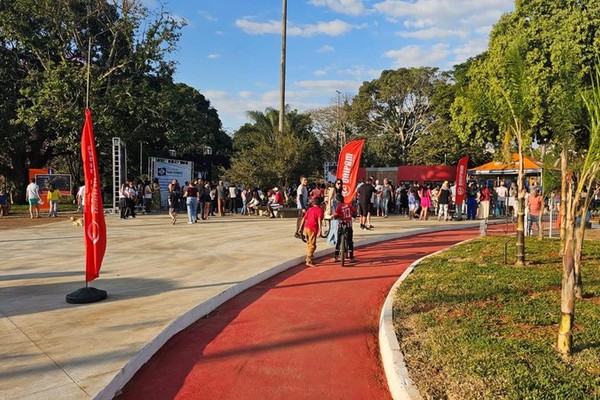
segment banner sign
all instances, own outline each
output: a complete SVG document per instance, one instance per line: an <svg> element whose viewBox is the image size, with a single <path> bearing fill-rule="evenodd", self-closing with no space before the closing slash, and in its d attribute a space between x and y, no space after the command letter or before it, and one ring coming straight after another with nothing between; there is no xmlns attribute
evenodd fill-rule
<svg viewBox="0 0 600 400"><path fill-rule="evenodd" d="M338 162L337 178L343 180L342 193L344 197L344 202L348 203L352 201L356 192L356 186L360 162L361 155L365 140L360 138L345 145L340 154Z"/></svg>
<svg viewBox="0 0 600 400"><path fill-rule="evenodd" d="M456 176L456 193L455 204L462 204L464 201L466 196L467 182L467 171L468 157L466 156L459 160L457 167Z"/></svg>
<svg viewBox="0 0 600 400"><path fill-rule="evenodd" d="M177 179L182 189L186 181L191 182L192 180L192 176L193 162L177 160L161 159L162 160L154 159L153 162L153 166L152 177L157 178L161 189L161 204L164 208L168 206L168 186L172 181L173 179Z"/></svg>
<svg viewBox="0 0 600 400"><path fill-rule="evenodd" d="M84 210L84 241L86 265L86 282L90 282L98 277L104 255L106 248L106 225L105 223L97 156L91 114L90 110L86 108L85 113L85 123L82 136L81 147L85 181Z"/></svg>
<svg viewBox="0 0 600 400"><path fill-rule="evenodd" d="M36 174L35 179L36 183L40 189L40 191L47 190L49 185L52 184L63 194L70 194L72 189L71 182L71 174Z"/></svg>

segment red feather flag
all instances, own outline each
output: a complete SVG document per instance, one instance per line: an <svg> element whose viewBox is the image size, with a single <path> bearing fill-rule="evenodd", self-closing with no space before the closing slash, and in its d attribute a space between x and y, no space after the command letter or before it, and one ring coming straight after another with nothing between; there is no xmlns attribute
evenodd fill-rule
<svg viewBox="0 0 600 400"><path fill-rule="evenodd" d="M466 156L459 160L457 167L456 176L456 195L455 200L456 204L462 204L464 201L466 196L467 182L467 169L468 157Z"/></svg>
<svg viewBox="0 0 600 400"><path fill-rule="evenodd" d="M104 255L106 248L106 225L104 215L97 156L93 129L92 118L90 110L86 107L85 114L85 123L82 136L81 147L85 181L84 210L84 241L86 265L86 282L90 282L98 277Z"/></svg>
<svg viewBox="0 0 600 400"><path fill-rule="evenodd" d="M343 184L342 189L342 193L345 203L350 203L354 197L356 192L356 186L360 161L362 151L365 141L364 139L360 139L351 142L345 145L340 154L338 162L337 178L342 180Z"/></svg>

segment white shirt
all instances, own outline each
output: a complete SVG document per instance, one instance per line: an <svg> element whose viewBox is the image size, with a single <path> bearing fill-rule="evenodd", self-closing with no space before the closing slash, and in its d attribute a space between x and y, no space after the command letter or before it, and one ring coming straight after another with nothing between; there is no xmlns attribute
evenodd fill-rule
<svg viewBox="0 0 600 400"><path fill-rule="evenodd" d="M39 199L39 189L38 185L32 182L27 186L26 191L27 195L27 199Z"/></svg>
<svg viewBox="0 0 600 400"><path fill-rule="evenodd" d="M81 204L83 207L85 200L85 185L84 185L80 187L77 194L77 198L80 199L81 199Z"/></svg>

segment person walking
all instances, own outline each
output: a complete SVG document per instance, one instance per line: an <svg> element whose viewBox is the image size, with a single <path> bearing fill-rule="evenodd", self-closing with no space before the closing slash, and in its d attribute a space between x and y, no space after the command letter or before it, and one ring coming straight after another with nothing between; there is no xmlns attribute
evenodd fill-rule
<svg viewBox="0 0 600 400"><path fill-rule="evenodd" d="M541 228L540 220L541 220L543 202L542 200L542 196L539 195L537 188L532 188L530 194L527 198L527 207L529 211L529 217L528 236L532 236L533 232L533 224L535 223L538 233ZM585 218L583 218L581 223L585 223Z"/></svg>
<svg viewBox="0 0 600 400"><path fill-rule="evenodd" d="M326 201L327 201L326 205L325 218L328 218L330 221L330 227L329 232L327 238L327 243L333 245L337 243L338 236L338 232L339 220L333 218L333 215L336 209L338 204L337 195L342 193L343 180L337 178L333 185L328 191Z"/></svg>
<svg viewBox="0 0 600 400"><path fill-rule="evenodd" d="M373 178L369 177L366 183L363 184L358 190L359 202L360 224L360 230L369 230L374 228L371 224L370 220L372 203L371 203L373 196L376 192L375 188L373 185Z"/></svg>
<svg viewBox="0 0 600 400"><path fill-rule="evenodd" d="M147 214L151 213L152 196L153 196L151 183L149 181L144 184L143 189L143 214Z"/></svg>
<svg viewBox="0 0 600 400"><path fill-rule="evenodd" d="M132 218L136 218L135 205L136 207L136 200L138 196L138 194L135 188L133 181L129 181L127 189L127 200L126 198L128 208L129 210L129 214Z"/></svg>
<svg viewBox="0 0 600 400"><path fill-rule="evenodd" d="M237 214L237 205L238 189L236 185L231 183L228 189L228 209L230 214L233 215L233 214Z"/></svg>
<svg viewBox="0 0 600 400"><path fill-rule="evenodd" d="M60 202L61 195L60 191L56 188L54 184L50 184L48 188L47 199L49 206L49 217L54 217L55 219L58 215L57 214L58 203Z"/></svg>
<svg viewBox="0 0 600 400"><path fill-rule="evenodd" d="M324 216L323 210L320 206L321 202L320 198L316 197L312 208L311 206L303 215L299 229L303 229L304 236L303 237L307 244L306 267L314 267L314 253L317 247L316 243Z"/></svg>
<svg viewBox="0 0 600 400"><path fill-rule="evenodd" d="M169 210L169 214L172 220L173 226L176 222L177 218L177 213L179 209L181 194L181 189L177 179L173 179L171 183L170 183L168 187L169 195L168 200Z"/></svg>
<svg viewBox="0 0 600 400"><path fill-rule="evenodd" d="M431 207L431 191L428 184L425 184L419 193L421 210L420 216L419 220L428 220L429 207Z"/></svg>
<svg viewBox="0 0 600 400"><path fill-rule="evenodd" d="M382 187L381 188L381 208L382 214L384 218L388 218L389 210L393 195L393 189L388 179L384 178Z"/></svg>
<svg viewBox="0 0 600 400"><path fill-rule="evenodd" d="M185 191L184 196L186 199L186 203L188 218L188 224L197 223L197 208L199 197L199 192L197 186L197 181L193 181L187 187Z"/></svg>
<svg viewBox="0 0 600 400"><path fill-rule="evenodd" d="M224 181L219 181L217 187L216 186L217 206L219 216L225 216L226 203L227 195L227 191L224 185Z"/></svg>
<svg viewBox="0 0 600 400"><path fill-rule="evenodd" d="M296 200L297 216L296 231L294 235L297 238L302 238L301 228L305 213L306 213L309 205L308 196L308 190L307 186L308 182L307 178L304 176L300 176L300 184L296 190Z"/></svg>
<svg viewBox="0 0 600 400"><path fill-rule="evenodd" d="M448 182L446 180L442 186L438 194L438 205L439 209L438 214L438 221L442 220L447 221L449 220L449 216L448 212L449 204L451 193L448 186Z"/></svg>
<svg viewBox="0 0 600 400"><path fill-rule="evenodd" d="M477 203L478 191L475 182L471 182L468 189L466 194L467 200L467 220L476 220L478 204Z"/></svg>
<svg viewBox="0 0 600 400"><path fill-rule="evenodd" d="M36 218L40 218L40 201L41 197L39 193L39 187L35 182L35 178L32 178L31 183L27 186L26 191L26 199L29 205L30 218L32 219Z"/></svg>
<svg viewBox="0 0 600 400"><path fill-rule="evenodd" d="M481 219L488 221L489 216L490 212L490 204L492 199L492 195L489 187L486 183L482 188L480 192Z"/></svg>
<svg viewBox="0 0 600 400"><path fill-rule="evenodd" d="M122 183L119 189L119 203L120 215L120 219L127 219L128 217L128 210L129 210L127 202L128 193L127 188L127 183Z"/></svg>

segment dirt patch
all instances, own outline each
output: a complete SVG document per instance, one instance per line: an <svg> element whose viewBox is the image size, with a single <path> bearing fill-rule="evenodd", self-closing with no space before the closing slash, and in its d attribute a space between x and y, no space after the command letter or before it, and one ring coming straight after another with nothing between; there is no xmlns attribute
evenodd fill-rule
<svg viewBox="0 0 600 400"><path fill-rule="evenodd" d="M29 215L21 214L11 215L0 217L0 230L6 230L39 226L46 225L52 223L63 223L70 222L68 218L72 215L60 215L55 218L50 218L47 216L42 216L36 219L31 219ZM73 215L80 219L81 216L82 215Z"/></svg>

